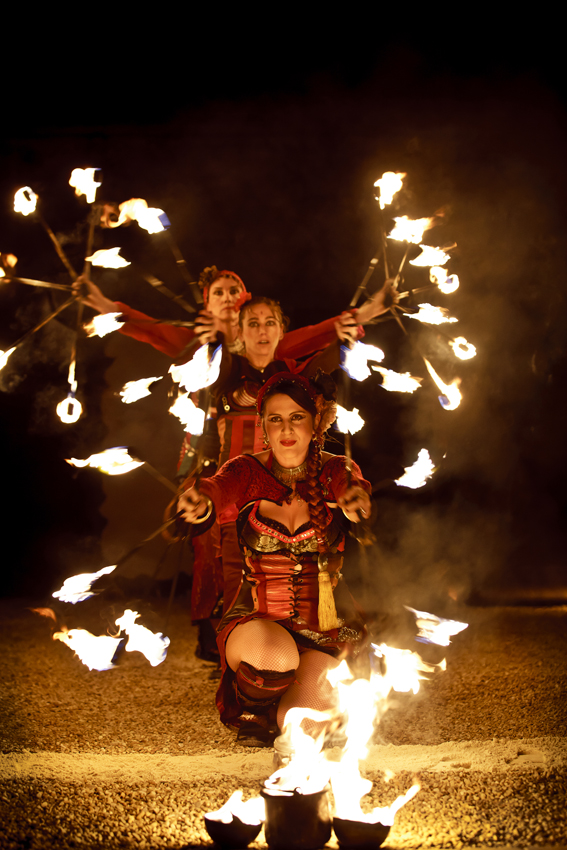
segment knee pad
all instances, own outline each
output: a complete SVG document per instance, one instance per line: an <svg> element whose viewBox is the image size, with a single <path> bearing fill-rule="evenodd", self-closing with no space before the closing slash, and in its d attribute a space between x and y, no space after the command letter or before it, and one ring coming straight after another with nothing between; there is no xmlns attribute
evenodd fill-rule
<svg viewBox="0 0 567 850"><path fill-rule="evenodd" d="M269 670L259 670L245 662L241 662L235 675L237 696L242 704L248 707L260 708L264 706L268 706L278 701L295 679L295 670L280 672Z"/></svg>

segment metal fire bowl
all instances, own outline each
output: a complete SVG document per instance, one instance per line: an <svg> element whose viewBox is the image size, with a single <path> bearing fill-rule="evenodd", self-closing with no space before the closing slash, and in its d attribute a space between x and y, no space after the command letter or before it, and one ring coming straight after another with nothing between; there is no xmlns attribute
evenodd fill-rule
<svg viewBox="0 0 567 850"><path fill-rule="evenodd" d="M206 815L204 815L205 824L208 834L215 844L225 848L244 848L256 838L262 827L261 823L252 825L242 822L237 816L233 816L232 823L225 823L211 819Z"/></svg>
<svg viewBox="0 0 567 850"><path fill-rule="evenodd" d="M373 823L343 819L334 817L333 820L333 828L341 848L375 848L380 846L386 838L391 828L379 822Z"/></svg>

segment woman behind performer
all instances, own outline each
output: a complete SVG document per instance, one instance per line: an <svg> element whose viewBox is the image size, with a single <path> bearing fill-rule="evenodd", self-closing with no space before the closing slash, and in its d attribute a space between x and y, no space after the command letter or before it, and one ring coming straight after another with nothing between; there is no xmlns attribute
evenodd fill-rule
<svg viewBox="0 0 567 850"><path fill-rule="evenodd" d="M346 458L321 452L325 432L335 416L335 386L329 377L320 373L312 380L285 371L271 376L258 394L258 408L268 448L258 454L238 457L227 462L213 478L201 480L198 490L193 486L180 498L179 505L187 521L207 526L226 506L235 503L239 508L238 531L244 566L239 589L220 625L218 640L223 672L216 700L223 723L239 728L239 739L254 746L268 745L273 740L276 724L282 729L286 712L296 705L324 711L333 705L333 692L325 673L337 664L337 656L355 654L365 629L340 573L346 528L345 518L353 522L370 513L369 485L354 462L349 473Z"/></svg>

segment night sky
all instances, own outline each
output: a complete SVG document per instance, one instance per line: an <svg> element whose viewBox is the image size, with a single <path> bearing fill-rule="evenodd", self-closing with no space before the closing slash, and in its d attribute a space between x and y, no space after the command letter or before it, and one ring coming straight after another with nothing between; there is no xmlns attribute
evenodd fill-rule
<svg viewBox="0 0 567 850"><path fill-rule="evenodd" d="M377 377L353 388L353 401L369 424L354 441L354 454L373 484L401 473L426 446L439 468L433 480L419 492L384 486L377 495L377 543L372 556L376 605L399 600L417 607L452 596L473 601L512 587L538 590L565 587L564 442L566 419L565 93L554 43L526 30L512 40L505 25L492 19L489 31L470 25L450 41L450 19L440 16L441 35L434 50L416 24L385 37L367 21L335 21L332 34L290 25L242 38L225 19L222 33L187 19L183 40L173 18L130 48L123 36L104 36L105 48L81 59L45 43L35 56L36 72L11 104L0 148L0 250L17 254L19 275L64 283L69 280L41 226L12 212L13 191L28 184L41 196L43 213L79 269L84 255L87 208L67 184L73 167L100 166L104 180L97 199L121 201L138 196L167 212L178 244L195 275L207 264L237 270L252 292L278 298L296 328L344 310L379 243L379 217L372 184L386 170L408 172L404 189L388 212L414 218L443 210L443 224L425 234L431 245L457 244L447 268L461 277L461 288L451 296L433 295L424 300L447 307L461 322L439 328L474 342L479 355L469 362L457 361L436 329L406 320L408 330L446 382L461 376L463 401L458 411L443 411L422 362L393 322L367 329L367 339L386 350L385 367L424 376L423 388L410 397L383 391ZM64 395L74 316L67 310L13 356L0 377L2 468L10 506L4 509L4 593L34 596L50 593L65 576L109 564L158 525L169 495L139 471L124 479L103 479L96 471L74 471L63 461L119 444L135 445L163 474L173 477L182 428L167 412L167 380L160 382L151 398L125 409L113 395L127 379L167 373L169 358L121 336L79 342L78 379L86 414L76 425L62 426L53 410ZM107 295L158 317L186 317L140 278L139 269L155 274L178 293L185 288L165 241L132 227L96 233L97 248L120 244L132 267L120 272L94 271L93 276ZM5 349L60 302L60 295L12 284L0 288L0 348ZM428 272L409 267L402 289L425 284ZM131 564L151 573L160 547ZM389 254L396 265L403 250L395 244ZM370 288L384 279L379 268Z"/></svg>

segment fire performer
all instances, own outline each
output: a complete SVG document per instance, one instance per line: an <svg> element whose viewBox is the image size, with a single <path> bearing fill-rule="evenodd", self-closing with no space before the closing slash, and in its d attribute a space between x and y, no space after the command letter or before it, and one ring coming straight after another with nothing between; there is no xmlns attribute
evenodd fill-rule
<svg viewBox="0 0 567 850"><path fill-rule="evenodd" d="M200 522L203 529L232 504L238 507L238 537L244 563L239 586L219 626L218 643L222 661L222 676L216 699L222 722L239 728L238 738L254 746L270 745L275 734L274 719L282 729L286 712L295 705L324 711L332 706L333 694L325 675L340 654L354 652L364 635L364 625L340 574L346 529L344 518L354 522L370 513L369 485L354 462L349 476L346 458L322 452L325 432L336 416L335 385L330 377L320 372L312 379L289 372L278 372L269 378L258 393L257 408L268 448L254 455L244 455L228 461L216 475L188 488L178 501L187 522Z"/></svg>
<svg viewBox="0 0 567 850"><path fill-rule="evenodd" d="M325 348L336 339L355 339L363 334L360 324L385 311L391 290L389 282L358 310L351 310L316 325L286 333L287 320L277 302L261 298L252 300L241 279L234 271L220 271L214 266L204 270L200 277L206 310L198 315L195 330L151 323L148 317L120 302L110 301L92 281L85 281L89 292L84 303L101 313L122 311L129 319L120 331L150 344L181 362L191 358L196 346L213 341L221 334L226 347L221 377L214 388L220 444L214 452L209 441L207 454L220 465L230 458L248 452L258 452L262 446L262 432L256 426L255 400L259 388L273 372L291 367L288 358L297 358ZM211 661L216 659L216 645L210 621L224 591L225 603L232 598L234 581L238 582L242 567L235 526L237 511L233 506L224 512L210 533L193 539L194 555L191 609L192 622L199 624L198 656ZM184 480L190 469L189 463L195 455L196 438L186 433L178 466L178 476Z"/></svg>

